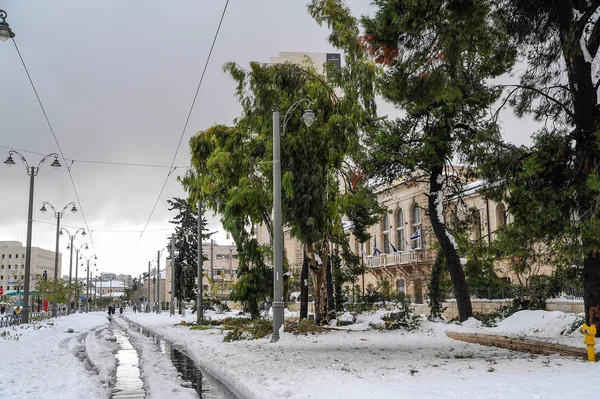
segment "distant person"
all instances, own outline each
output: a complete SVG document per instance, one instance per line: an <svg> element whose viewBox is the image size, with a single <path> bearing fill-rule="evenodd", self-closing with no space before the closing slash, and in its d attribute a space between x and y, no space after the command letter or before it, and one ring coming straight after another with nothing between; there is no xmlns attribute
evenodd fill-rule
<svg viewBox="0 0 600 399"><path fill-rule="evenodd" d="M6 310L6 308L3 304L0 308L0 315L4 315L4 314Z"/></svg>
<svg viewBox="0 0 600 399"><path fill-rule="evenodd" d="M123 314L123 306L121 306L120 309L120 314Z"/></svg>
<svg viewBox="0 0 600 399"><path fill-rule="evenodd" d="M136 313L137 308L135 304L134 304L132 308L133 308L134 313Z"/></svg>

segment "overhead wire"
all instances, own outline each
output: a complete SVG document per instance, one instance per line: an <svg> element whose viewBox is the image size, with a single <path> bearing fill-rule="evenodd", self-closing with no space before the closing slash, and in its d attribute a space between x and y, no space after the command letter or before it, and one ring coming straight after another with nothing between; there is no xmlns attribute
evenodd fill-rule
<svg viewBox="0 0 600 399"><path fill-rule="evenodd" d="M171 168L171 166L167 165L146 164L138 163L113 162L107 161L100 161L84 160L70 159L66 158L66 161L70 161L71 165L76 162L82 163L111 165L124 166L144 167L159 168ZM0 148L4 148L14 150L21 152L44 156L47 154L10 147L0 145ZM176 168L185 168L188 166L176 166Z"/></svg>
<svg viewBox="0 0 600 399"><path fill-rule="evenodd" d="M25 71L36 97L55 142L58 148L62 158L65 163L67 163L67 161L55 133L37 90L22 56L14 37L13 36L12 41L14 45ZM87 220L77 191L71 171L69 166L67 166L67 169L77 201L80 210L86 227L89 231ZM90 233L90 240L92 248L95 253L95 247L93 241L92 235Z"/></svg>
<svg viewBox="0 0 600 399"><path fill-rule="evenodd" d="M176 150L171 163L171 168L168 173L157 197L155 203L137 242L130 256L132 257L135 252L148 225L155 211L170 176L174 170L173 167L190 119L198 96L199 91L201 86L208 66L210 61L213 50L221 28L224 17L226 13L229 2L229 0L227 0L223 9L220 20L215 33L209 52L194 96L183 128L179 140Z"/></svg>

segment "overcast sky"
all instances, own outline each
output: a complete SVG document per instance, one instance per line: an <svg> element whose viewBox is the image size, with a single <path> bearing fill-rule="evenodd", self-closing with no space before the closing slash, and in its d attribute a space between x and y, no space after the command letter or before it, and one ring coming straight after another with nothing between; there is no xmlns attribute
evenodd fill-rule
<svg viewBox="0 0 600 399"><path fill-rule="evenodd" d="M167 198L187 197L176 177L183 174L189 162L189 139L196 132L217 123L230 124L240 113L240 107L233 95L235 87L231 79L222 72L222 65L230 60L246 66L250 61L266 62L281 51L312 52L336 52L326 41L328 30L320 27L308 16L305 0L230 0L228 8L191 118L175 163L178 168L171 174L146 231L136 247L168 172L226 0L130 1L102 0L0 1L0 8L8 13L7 21L16 34L15 38L66 158L72 159L71 172L79 197L79 205L92 232L98 271L137 275L148 268L148 264L165 245L172 230L171 220L175 213L167 211ZM10 149L19 149L33 167L43 156L58 150L12 42L0 43L0 154L3 162ZM54 250L56 221L51 212L39 213L43 201L48 201L60 210L71 201L77 201L66 166L55 171L47 162L35 180L33 246ZM0 241L13 240L26 241L29 180L24 167L17 158L13 168L0 167L2 195L0 210ZM509 140L520 144L528 141L532 124L507 120L505 126ZM68 212L61 223L73 232L80 227L85 227L82 212L75 214ZM217 217L209 217L210 227L219 243L229 243ZM68 239L64 235L59 243L63 258L62 274L69 274ZM356 14L370 13L369 1L353 0L346 2ZM92 161L164 165L158 168L87 163L78 161ZM76 239L76 248L85 242L90 244L89 256L94 253L89 237ZM383 114L395 114L393 108L384 104L379 108Z"/></svg>

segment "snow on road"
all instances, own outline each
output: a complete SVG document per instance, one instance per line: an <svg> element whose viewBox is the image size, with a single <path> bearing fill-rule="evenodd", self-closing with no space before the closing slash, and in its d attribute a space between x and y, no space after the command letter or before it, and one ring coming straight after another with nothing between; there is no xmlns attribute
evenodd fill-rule
<svg viewBox="0 0 600 399"><path fill-rule="evenodd" d="M372 331L334 331L324 334L303 336L283 335L280 342L272 344L268 339L222 343L224 335L217 329L202 331L180 325L180 316L145 314L126 314L131 320L154 330L176 344L188 348L188 353L199 364L213 374L220 377L232 390L247 398L382 398L386 397L405 398L559 398L576 397L597 390L600 386L598 379L591 377L600 371L599 366L579 359L551 356L534 355L455 341L444 335L447 330L466 332L497 333L505 335L525 336L581 346L583 339L578 332L566 337L557 335L572 324L576 316L559 312L525 311L516 314L495 328L482 328L476 320L469 320L465 326L426 322L416 333ZM380 317L382 313L363 318L372 322ZM189 315L185 318L191 322L196 316Z"/></svg>
<svg viewBox="0 0 600 399"><path fill-rule="evenodd" d="M566 336L560 334L572 324L576 316L559 312L525 311L515 314L494 328L484 328L474 319L459 325L427 322L416 332L389 331L383 332L365 329L369 322L378 320L381 313L359 316L360 324L319 335L295 336L285 333L278 343L270 343L268 339L225 343L220 329L192 330L181 324L181 316L125 313L127 318L154 331L185 350L194 361L219 379L240 397L249 398L439 398L561 398L582 397L599 389L599 365L575 358L535 355L455 341L445 335L446 331L493 333L538 339L583 347L583 339L578 331ZM116 364L114 357L115 343L104 312L73 315L33 325L0 329L0 349L3 356L0 365L0 398L110 398ZM194 398L194 392L183 384L176 370L150 339L127 329L132 344L138 351L147 398ZM115 322L124 327L126 323L117 316ZM196 315L188 315L185 319L192 322Z"/></svg>

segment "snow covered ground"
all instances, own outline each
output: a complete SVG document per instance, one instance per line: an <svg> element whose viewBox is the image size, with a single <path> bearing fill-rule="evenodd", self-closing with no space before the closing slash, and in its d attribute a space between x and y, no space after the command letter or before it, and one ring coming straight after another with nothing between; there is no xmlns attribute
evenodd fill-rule
<svg viewBox="0 0 600 399"><path fill-rule="evenodd" d="M483 328L478 321L471 319L461 325L427 322L416 332L389 331L384 332L367 329L369 322L378 322L383 312L358 316L358 324L319 335L297 336L285 333L279 342L271 343L266 339L225 343L221 329L193 330L181 323L181 316L124 313L124 317L157 333L185 350L190 357L240 397L251 398L462 398L571 398L585 396L600 389L600 365L573 358L527 354L452 340L445 335L446 331L492 333L530 338L583 347L583 338L578 331L568 335L560 335L575 321L576 315L557 312L521 311L492 328ZM10 328L0 329L0 350L3 355L0 364L0 398L110 398L116 364L114 354L118 348L104 312L74 315L17 329ZM140 356L140 367L148 398L191 398L196 393L183 383L167 357L161 355L152 339L128 329L127 335ZM125 320L116 315L116 325L126 328ZM187 315L183 320L195 321L195 315ZM210 314L212 318L225 316Z"/></svg>

